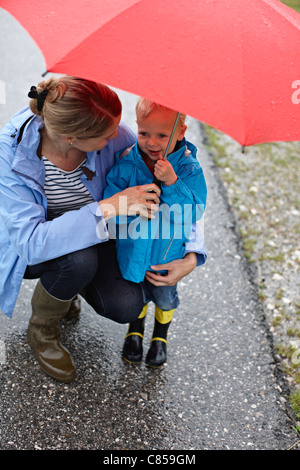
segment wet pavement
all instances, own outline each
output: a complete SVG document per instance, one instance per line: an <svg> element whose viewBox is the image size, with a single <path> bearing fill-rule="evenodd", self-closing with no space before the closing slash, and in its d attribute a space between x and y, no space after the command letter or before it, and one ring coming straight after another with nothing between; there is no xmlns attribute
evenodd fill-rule
<svg viewBox="0 0 300 470"><path fill-rule="evenodd" d="M208 258L206 265L198 268L180 283L179 290L181 301L171 326L168 341L168 362L159 370L148 369L143 361L138 367L126 363L120 358L126 325L118 325L100 317L84 302L80 321L63 323L63 342L72 354L77 367L78 378L71 384L61 384L46 376L39 367L26 341L26 329L30 313L30 301L35 281L24 281L12 321L0 313L0 450L134 450L183 450L192 452L196 450L288 450L297 440L282 378L274 360L272 342L248 268L242 254L237 230L216 169L204 145L202 128L197 121L190 120L187 136L199 149L199 159L204 170L208 186L208 202L205 218L205 235ZM21 28L0 9L0 27L1 70L4 63L0 78L6 85L6 104L1 104L1 127L17 109L27 103L26 95L31 85L36 84L45 68L41 54ZM120 92L124 108L123 120L135 129L134 108L136 97ZM150 342L153 323L153 307L147 316L144 345L146 354Z"/></svg>

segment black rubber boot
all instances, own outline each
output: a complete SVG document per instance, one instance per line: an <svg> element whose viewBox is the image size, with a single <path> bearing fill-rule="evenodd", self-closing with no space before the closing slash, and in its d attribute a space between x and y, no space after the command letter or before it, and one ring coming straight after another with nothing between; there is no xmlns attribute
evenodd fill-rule
<svg viewBox="0 0 300 470"><path fill-rule="evenodd" d="M151 345L147 354L146 359L146 364L151 367L155 368L159 368L166 362L167 358L167 336L168 332L174 313L174 309L168 311L164 311L156 306L155 309L155 320L153 333L152 338Z"/></svg>
<svg viewBox="0 0 300 470"><path fill-rule="evenodd" d="M130 323L123 347L123 358L128 362L133 363L137 363L141 362L143 355L143 338L145 319L147 311L147 305L145 305L138 319L131 323Z"/></svg>
<svg viewBox="0 0 300 470"><path fill-rule="evenodd" d="M146 364L151 367L155 368L159 368L160 367L166 362L167 358L167 341L162 339L158 339L153 338L152 341L146 357Z"/></svg>

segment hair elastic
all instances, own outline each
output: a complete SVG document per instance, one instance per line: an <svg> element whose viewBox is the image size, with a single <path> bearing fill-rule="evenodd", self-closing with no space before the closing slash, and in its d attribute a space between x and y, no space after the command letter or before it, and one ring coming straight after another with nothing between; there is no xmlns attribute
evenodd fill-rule
<svg viewBox="0 0 300 470"><path fill-rule="evenodd" d="M40 93L37 92L36 86L31 86L30 90L28 94L28 97L33 99L37 99L37 107L38 111L42 111L43 106L47 95L49 91L50 90L45 89Z"/></svg>

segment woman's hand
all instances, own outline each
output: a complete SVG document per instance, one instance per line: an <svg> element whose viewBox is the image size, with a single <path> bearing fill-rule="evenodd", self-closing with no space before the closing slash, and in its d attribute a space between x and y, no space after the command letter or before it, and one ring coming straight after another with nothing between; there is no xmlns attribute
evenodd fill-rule
<svg viewBox="0 0 300 470"><path fill-rule="evenodd" d="M157 185L152 183L144 185L127 188L124 190L115 194L111 197L99 202L105 221L115 216L122 215L140 215L149 218L154 218L154 213L158 211L159 198L161 191Z"/></svg>
<svg viewBox="0 0 300 470"><path fill-rule="evenodd" d="M183 259L175 260L165 264L157 265L150 267L155 271L159 271L166 270L168 271L167 275L158 274L150 271L147 271L145 276L147 280L156 286L170 286L174 285L178 282L183 278L193 271L197 264L197 257L195 253L189 252Z"/></svg>

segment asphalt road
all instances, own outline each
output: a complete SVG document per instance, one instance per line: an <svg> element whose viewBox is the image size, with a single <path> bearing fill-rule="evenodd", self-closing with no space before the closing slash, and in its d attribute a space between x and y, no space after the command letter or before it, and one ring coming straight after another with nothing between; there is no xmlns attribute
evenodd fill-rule
<svg viewBox="0 0 300 470"><path fill-rule="evenodd" d="M257 295L241 252L236 227L215 167L203 143L203 133L199 122L190 119L187 137L199 147L199 158L204 170L208 186L208 203L205 218L205 235L208 258L206 265L197 269L179 284L181 302L171 326L168 342L168 363L160 370L149 369L144 365L132 366L123 362L121 352L126 326L115 324L98 316L84 303L81 319L76 323L68 323L63 326L64 343L72 353L77 366L78 378L74 383L66 385L52 380L41 371L26 341L26 329L30 313L30 301L35 281L23 282L13 319L0 315L0 450L134 450L252 450L288 450L297 440L285 394L284 383L274 360L272 343ZM31 85L38 83L45 68L41 53L20 26L0 9L0 96L1 126L20 108L27 103L27 93ZM120 92L124 108L123 120L135 129L134 108L136 97ZM147 317L145 351L150 341L154 311L150 311Z"/></svg>

